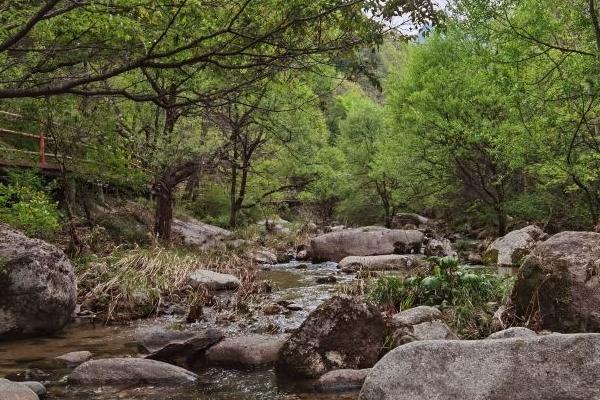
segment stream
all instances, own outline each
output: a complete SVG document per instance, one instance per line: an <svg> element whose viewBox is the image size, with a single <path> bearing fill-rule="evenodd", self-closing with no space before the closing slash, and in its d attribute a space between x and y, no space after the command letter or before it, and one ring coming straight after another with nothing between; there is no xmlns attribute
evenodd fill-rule
<svg viewBox="0 0 600 400"><path fill-rule="evenodd" d="M329 395L320 395L312 393L291 393L278 385L273 369L244 371L228 369L210 368L195 371L201 377L195 385L182 387L75 387L68 384L65 379L70 370L56 362L53 358L69 352L86 350L92 352L95 358L134 356L138 355L135 331L139 328L173 323L173 317L163 317L117 326L93 325L89 322L70 325L57 336L23 340L0 344L0 377L4 376L12 380L37 380L46 384L48 391L47 400L108 400L119 399L152 400L267 400L275 399L288 400L353 400L357 398L357 393ZM219 321L215 313L208 312L206 320L198 324L198 328L217 327L230 336L273 330L286 333L299 326L306 318L308 314L336 292L335 285L341 282L352 281L355 275L340 274L335 263L316 264L293 262L285 264L272 265L259 272L259 279L270 280L274 286L268 300L274 302L285 300L299 304L303 309L283 315L264 315L258 311L245 318L230 322ZM317 284L317 278L335 275L337 283Z"/></svg>

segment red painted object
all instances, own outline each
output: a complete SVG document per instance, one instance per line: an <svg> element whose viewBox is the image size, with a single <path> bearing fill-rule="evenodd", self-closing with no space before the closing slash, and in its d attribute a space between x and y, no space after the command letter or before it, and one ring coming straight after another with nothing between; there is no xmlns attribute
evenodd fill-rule
<svg viewBox="0 0 600 400"><path fill-rule="evenodd" d="M39 159L40 167L42 167L42 168L46 165L45 148L45 137L43 131L41 131L39 135Z"/></svg>

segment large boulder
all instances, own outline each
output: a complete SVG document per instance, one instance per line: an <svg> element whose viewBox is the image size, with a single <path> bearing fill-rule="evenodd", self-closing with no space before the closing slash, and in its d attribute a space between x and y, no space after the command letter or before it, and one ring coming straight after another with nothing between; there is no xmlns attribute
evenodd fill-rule
<svg viewBox="0 0 600 400"><path fill-rule="evenodd" d="M392 254L402 254L419 253L424 237L422 232L415 230L408 230L372 229L358 228L360 229L351 229L328 233L316 237L311 240L311 251L313 258L317 261L331 261L338 262L348 256L366 256Z"/></svg>
<svg viewBox="0 0 600 400"><path fill-rule="evenodd" d="M382 271L392 270L401 272L405 275L411 275L419 272L423 272L429 270L429 265L425 260L423 255L403 255L391 254L389 255L363 256L350 256L346 257L339 262L338 267L346 272L351 271L365 270Z"/></svg>
<svg viewBox="0 0 600 400"><path fill-rule="evenodd" d="M583 400L600 398L600 356L600 334L581 335L554 335L526 338L471 341L433 341L415 342L394 349L378 362L366 378L359 400L429 400L433 399L458 400L526 399L531 400Z"/></svg>
<svg viewBox="0 0 600 400"><path fill-rule="evenodd" d="M285 344L281 352L277 365L277 372L284 375L306 378L317 378L329 371L339 369L362 369L372 367L380 356L384 347L387 333L386 324L380 311L374 306L346 296L336 296L326 301L310 314L301 326L296 330Z"/></svg>
<svg viewBox="0 0 600 400"><path fill-rule="evenodd" d="M172 385L185 384L194 382L199 378L196 374L179 367L159 361L136 358L113 358L88 361L75 368L68 378L69 382L74 384L91 385L110 385L133 384L157 384Z"/></svg>
<svg viewBox="0 0 600 400"><path fill-rule="evenodd" d="M64 253L56 247L44 241L30 238L4 224L0 224L0 339L20 338L54 333L64 327L70 320L76 305L77 291L73 267Z"/></svg>
<svg viewBox="0 0 600 400"><path fill-rule="evenodd" d="M523 263L513 290L512 299L517 317L523 320L531 321L535 327L557 332L575 333L580 332L600 332L600 234L591 232L562 232L537 245Z"/></svg>
<svg viewBox="0 0 600 400"><path fill-rule="evenodd" d="M215 366L239 368L250 368L272 366L277 360L280 351L287 339L287 336L250 335L233 338L228 338L213 346L206 353L206 362L210 365Z"/></svg>
<svg viewBox="0 0 600 400"><path fill-rule="evenodd" d="M172 223L172 233L174 237L179 239L184 245L201 249L224 246L224 241L233 233L222 228L201 222L192 218L189 218L184 221L179 219L174 219Z"/></svg>
<svg viewBox="0 0 600 400"><path fill-rule="evenodd" d="M524 257L528 255L537 242L545 239L546 235L541 229L534 225L530 225L521 229L510 232L504 236L495 240L487 249L483 255L483 260L486 265L497 265L503 267L508 267L519 266Z"/></svg>
<svg viewBox="0 0 600 400"><path fill-rule="evenodd" d="M0 399L5 400L38 400L37 394L25 385L20 383L12 382L6 379L0 379Z"/></svg>

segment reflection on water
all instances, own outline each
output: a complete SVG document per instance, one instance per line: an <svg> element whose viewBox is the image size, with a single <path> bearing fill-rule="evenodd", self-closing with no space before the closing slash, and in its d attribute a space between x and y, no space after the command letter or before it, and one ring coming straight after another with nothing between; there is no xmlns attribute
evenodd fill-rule
<svg viewBox="0 0 600 400"><path fill-rule="evenodd" d="M49 400L113 400L117 399L140 400L357 400L357 393L342 395L326 395L289 393L278 387L274 371L241 371L212 368L196 371L200 377L198 384L182 387L127 387L123 388L73 387L63 382L70 371L52 359L67 352L88 350L93 353L95 358L137 356L137 348L133 332L141 325L166 324L164 320L151 320L125 326L109 327L87 324L70 326L62 333L53 337L0 343L0 377L14 377L16 372L26 370L40 370L48 374L36 380L48 381ZM270 270L261 272L260 278L272 281L274 288L271 301L286 299L301 305L304 309L287 315L259 316L277 325L283 330L297 327L313 309L335 293L334 285L316 285L316 277L335 274L339 281L351 280L352 276L340 275L333 263L317 265L307 264L299 268L299 262L272 266ZM215 321L205 321L213 326Z"/></svg>

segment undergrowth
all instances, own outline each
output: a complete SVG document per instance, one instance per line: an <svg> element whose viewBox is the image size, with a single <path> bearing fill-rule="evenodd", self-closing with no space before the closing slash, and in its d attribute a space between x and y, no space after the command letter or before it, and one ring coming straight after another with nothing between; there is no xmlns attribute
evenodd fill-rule
<svg viewBox="0 0 600 400"><path fill-rule="evenodd" d="M138 247L133 249L117 249L106 257L90 256L77 259L80 300L85 309L92 311L105 321L118 321L146 317L160 313L166 306L173 305L189 306L197 303L205 304L211 302L212 294L204 288L195 289L188 284L190 274L197 269L206 269L218 272L232 274L240 278L242 285L236 292L232 307L246 303L249 297L261 290L260 286L255 279L256 269L243 256L233 251L220 250L200 252L193 252L159 247L147 248Z"/></svg>
<svg viewBox="0 0 600 400"><path fill-rule="evenodd" d="M381 277L375 280L367 289L367 293L370 299L382 305L393 308L398 311L422 305L437 307L442 310L459 335L466 339L472 339L484 337L492 333L492 324L494 310L509 295L514 282L513 278L501 276L493 273L477 271L460 266L457 259L447 257L439 259L431 273L425 276L404 278L398 277Z"/></svg>

